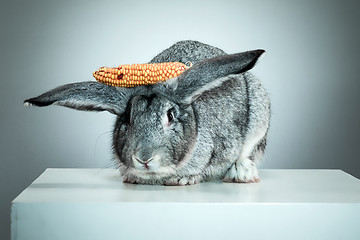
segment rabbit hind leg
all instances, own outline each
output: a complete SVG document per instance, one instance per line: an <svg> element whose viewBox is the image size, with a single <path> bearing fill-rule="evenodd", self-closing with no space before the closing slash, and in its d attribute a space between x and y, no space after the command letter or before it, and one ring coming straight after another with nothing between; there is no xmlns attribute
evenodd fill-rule
<svg viewBox="0 0 360 240"><path fill-rule="evenodd" d="M246 139L243 144L243 148L239 158L235 162L226 173L225 177L222 181L227 182L246 183L259 182L260 180L256 164L259 162L263 155L265 149L266 143L267 128L260 128L257 132Z"/></svg>

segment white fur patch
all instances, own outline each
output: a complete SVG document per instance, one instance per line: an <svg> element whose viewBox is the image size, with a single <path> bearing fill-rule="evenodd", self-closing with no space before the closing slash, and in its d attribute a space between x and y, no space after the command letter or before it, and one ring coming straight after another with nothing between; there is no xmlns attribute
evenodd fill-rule
<svg viewBox="0 0 360 240"><path fill-rule="evenodd" d="M35 106L29 102L24 102L24 106L26 107L33 106Z"/></svg>
<svg viewBox="0 0 360 240"><path fill-rule="evenodd" d="M266 133L267 129L267 126L259 129L253 134L245 139L245 140L243 144L243 148L239 160L241 161L246 159L249 158L254 149L262 138L263 138Z"/></svg>
<svg viewBox="0 0 360 240"><path fill-rule="evenodd" d="M201 182L202 179L201 178L199 175L195 175L195 176L184 177L180 178L176 177L173 177L167 180L164 184L167 185L174 186L178 186L193 185Z"/></svg>
<svg viewBox="0 0 360 240"><path fill-rule="evenodd" d="M224 179L225 182L236 182L241 183L258 182L260 179L256 165L256 163L250 160L250 156L254 149L262 138L263 138L267 131L267 127L262 127L253 134L246 138L243 144L243 148L239 158L228 171Z"/></svg>
<svg viewBox="0 0 360 240"><path fill-rule="evenodd" d="M235 163L233 165L228 171L223 181L228 182L247 183L254 182L258 182L260 179L257 168L254 162L247 158L242 161L238 161Z"/></svg>
<svg viewBox="0 0 360 240"><path fill-rule="evenodd" d="M129 177L131 176L139 179L148 180L157 180L161 179L165 177L168 177L175 174L175 170L176 166L174 165L164 167L160 167L155 170L148 170L143 166L141 166L137 168L127 168L121 169L124 176L124 177L128 176Z"/></svg>

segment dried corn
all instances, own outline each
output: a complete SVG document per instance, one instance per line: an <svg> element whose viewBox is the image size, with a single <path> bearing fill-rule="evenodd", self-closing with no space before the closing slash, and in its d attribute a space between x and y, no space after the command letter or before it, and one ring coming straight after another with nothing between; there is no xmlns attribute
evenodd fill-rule
<svg viewBox="0 0 360 240"><path fill-rule="evenodd" d="M119 67L113 68L103 67L98 70L93 72L93 75L97 81L105 84L114 86L119 87L133 87L143 85L155 84L155 83L179 76L183 71L191 66L191 63L185 64L178 62L168 62L164 63L139 64L125 65L120 65Z"/></svg>

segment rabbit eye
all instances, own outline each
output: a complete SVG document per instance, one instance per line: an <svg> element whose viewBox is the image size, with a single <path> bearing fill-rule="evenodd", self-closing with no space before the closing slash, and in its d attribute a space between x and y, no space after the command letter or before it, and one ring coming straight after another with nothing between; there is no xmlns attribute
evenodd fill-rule
<svg viewBox="0 0 360 240"><path fill-rule="evenodd" d="M167 111L167 115L168 121L169 123L173 121L174 117L172 110L173 109L171 109Z"/></svg>

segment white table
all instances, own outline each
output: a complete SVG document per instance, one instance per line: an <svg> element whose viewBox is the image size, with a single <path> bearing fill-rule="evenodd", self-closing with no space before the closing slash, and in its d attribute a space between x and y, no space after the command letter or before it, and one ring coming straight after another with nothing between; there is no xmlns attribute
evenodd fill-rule
<svg viewBox="0 0 360 240"><path fill-rule="evenodd" d="M12 239L21 240L64 239L68 240L93 239L214 239L219 240L228 239L360 239L360 180L340 170L260 170L261 183L243 184L212 182L188 186L156 186L124 184L116 169L48 169L17 197L13 200L11 212L12 226L11 224Z"/></svg>

